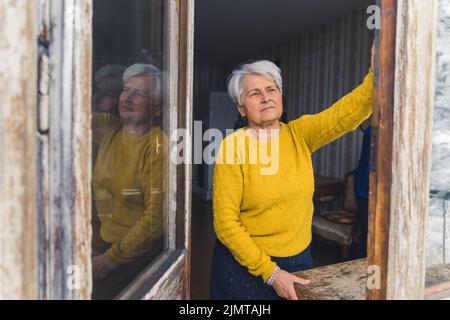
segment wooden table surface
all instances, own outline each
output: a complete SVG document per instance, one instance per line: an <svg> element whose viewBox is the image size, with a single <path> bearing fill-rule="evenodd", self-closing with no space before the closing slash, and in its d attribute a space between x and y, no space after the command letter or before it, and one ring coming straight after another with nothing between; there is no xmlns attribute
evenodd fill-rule
<svg viewBox="0 0 450 320"><path fill-rule="evenodd" d="M295 273L297 276L311 280L311 283L307 286L295 285L297 296L302 300L366 300L367 259L362 259L353 261L321 267ZM430 296L450 288L450 264L443 264L427 268L426 275L426 288L425 293Z"/></svg>
<svg viewBox="0 0 450 320"><path fill-rule="evenodd" d="M307 287L296 284L296 288L297 296L302 300L365 300L366 276L367 264L366 259L331 265L295 273L297 276L311 280L311 282Z"/></svg>

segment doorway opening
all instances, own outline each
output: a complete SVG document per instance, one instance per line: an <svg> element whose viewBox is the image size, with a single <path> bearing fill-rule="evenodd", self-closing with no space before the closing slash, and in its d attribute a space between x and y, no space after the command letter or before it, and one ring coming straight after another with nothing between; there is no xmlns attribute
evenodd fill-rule
<svg viewBox="0 0 450 320"><path fill-rule="evenodd" d="M226 78L238 64L255 59L269 59L281 68L283 79L283 101L284 111L281 120L286 123L306 114L316 114L330 106L361 83L370 66L370 51L373 41L373 32L367 28L367 8L373 1L348 0L339 2L324 0L309 3L294 1L281 4L270 0L259 1L253 0L233 4L216 0L200 0L196 2L195 27L195 47L193 120L203 133L210 128L220 129L225 136L226 130L240 127L237 110L227 95ZM312 157L315 177L314 214L313 232L312 253L315 267L359 258L358 245L361 238L357 220L358 205L354 196L352 173L357 169L365 136L363 127L352 132L314 153ZM212 218L212 180L214 164L194 162L192 176L192 228L191 299L208 299L211 262L215 239ZM344 211L354 212L349 216L332 214L322 220L322 213ZM210 142L197 137L194 132L194 146L199 140L203 151Z"/></svg>

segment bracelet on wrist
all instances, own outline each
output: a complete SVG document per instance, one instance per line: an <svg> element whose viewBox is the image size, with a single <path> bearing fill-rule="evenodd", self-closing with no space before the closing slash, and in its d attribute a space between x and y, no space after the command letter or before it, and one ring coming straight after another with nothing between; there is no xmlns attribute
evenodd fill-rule
<svg viewBox="0 0 450 320"><path fill-rule="evenodd" d="M276 270L274 270L269 278L269 279L266 280L265 283L266 284L270 286L272 286L276 276L279 272L281 270L277 265L275 269Z"/></svg>

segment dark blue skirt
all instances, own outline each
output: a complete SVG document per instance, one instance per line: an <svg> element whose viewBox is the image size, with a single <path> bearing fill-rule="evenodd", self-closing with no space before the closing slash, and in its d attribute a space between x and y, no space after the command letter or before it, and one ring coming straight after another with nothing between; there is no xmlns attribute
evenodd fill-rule
<svg viewBox="0 0 450 320"><path fill-rule="evenodd" d="M240 265L235 259L231 253L221 242L217 240L215 245L212 263L210 297L214 300L277 300L281 299L273 288L265 284L260 276L256 277L250 274L247 268ZM290 273L308 269L312 269L313 265L310 246L303 251L295 256L282 258L276 257L271 258L280 268Z"/></svg>

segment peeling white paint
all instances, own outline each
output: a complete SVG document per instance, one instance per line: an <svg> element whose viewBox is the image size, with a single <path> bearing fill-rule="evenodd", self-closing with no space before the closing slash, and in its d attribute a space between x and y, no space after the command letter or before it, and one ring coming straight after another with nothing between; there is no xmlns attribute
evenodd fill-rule
<svg viewBox="0 0 450 320"><path fill-rule="evenodd" d="M35 1L23 0L13 0L0 2L0 142L0 209L0 299L33 299L37 297L36 242L36 226L37 218L35 202L36 161L35 144L36 108L37 50L35 22L36 12Z"/></svg>

